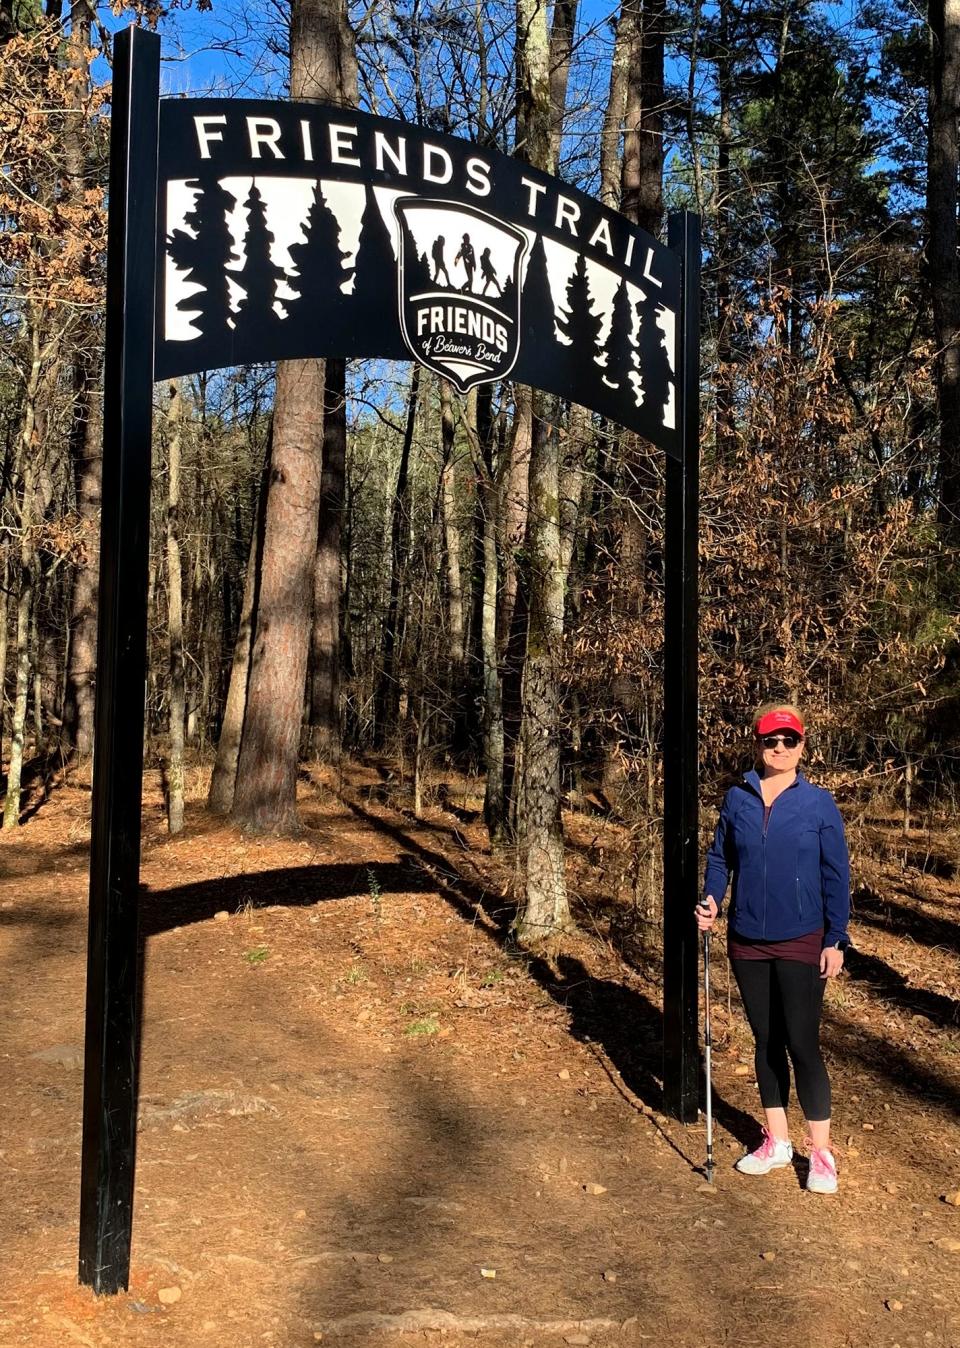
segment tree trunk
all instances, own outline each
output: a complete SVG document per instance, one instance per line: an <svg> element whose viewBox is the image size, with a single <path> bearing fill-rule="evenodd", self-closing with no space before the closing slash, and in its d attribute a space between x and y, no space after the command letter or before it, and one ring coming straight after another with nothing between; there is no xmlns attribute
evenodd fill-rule
<svg viewBox="0 0 960 1348"><path fill-rule="evenodd" d="M10 757L3 817L3 829L15 828L19 823L22 777L30 679L30 624L33 601L34 578L33 573L34 557L24 544L21 560L20 590L17 609L16 646L16 684L11 729Z"/></svg>
<svg viewBox="0 0 960 1348"><path fill-rule="evenodd" d="M960 110L960 0L931 0L929 15L932 55L928 113L929 132L927 198L928 231L927 270L932 292L933 321L937 351L936 377L940 419L940 495L938 517L942 532L952 540L960 536L960 278L957 255L958 114Z"/></svg>
<svg viewBox="0 0 960 1348"><path fill-rule="evenodd" d="M421 366L415 362L412 367L405 431L391 514L391 566L388 611L384 630L380 666L375 697L375 726L374 743L378 748L383 746L388 728L396 728L400 704L400 688L398 658L400 646L401 590L406 564L409 529L408 474L417 412Z"/></svg>
<svg viewBox="0 0 960 1348"><path fill-rule="evenodd" d="M525 895L515 926L518 942L533 946L572 925L567 898L560 799L561 710L559 684L564 612L560 522L560 448L555 426L544 422L544 395L534 392L529 482L530 504L528 528L529 580L529 611L523 679L521 733L523 764L522 848L525 859ZM518 146L528 164L549 172L553 168L550 144L551 113L546 8L535 0L517 0Z"/></svg>
<svg viewBox="0 0 960 1348"><path fill-rule="evenodd" d="M717 339L716 356L716 437L718 458L723 464L732 462L735 449L734 400L732 349L731 239L733 220L731 201L732 186L730 160L733 135L731 105L733 74L733 59L730 47L729 0L720 0L717 63L718 106L715 220L716 243L715 250Z"/></svg>
<svg viewBox="0 0 960 1348"><path fill-rule="evenodd" d="M169 832L174 835L182 831L184 818L184 762L185 684L182 583L179 535L181 432L182 401L178 385L170 384L170 403L167 417L168 433L168 503L166 529L168 592L169 751L167 777L167 807Z"/></svg>
<svg viewBox="0 0 960 1348"><path fill-rule="evenodd" d="M70 604L70 629L64 712L65 735L68 743L83 760L93 753L93 725L98 615L99 530L102 480L102 391L90 374L82 374L78 391L79 424L75 426L75 464L77 508L84 534L84 554L75 571Z"/></svg>
<svg viewBox="0 0 960 1348"><path fill-rule="evenodd" d="M491 439L488 425L485 440L481 440L479 428L469 427L478 491L478 504L482 528L482 601L479 615L484 714L484 758L486 777L484 804L484 818L492 844L496 845L506 840L507 818L504 785L504 728L501 680L498 664L497 629L499 500L494 477Z"/></svg>
<svg viewBox="0 0 960 1348"><path fill-rule="evenodd" d="M93 753L94 682L96 663L100 518L102 469L102 362L99 350L100 337L93 319L81 315L77 337L78 349L74 358L75 412L71 443L78 514L84 534L84 554L74 569L70 608L68 657L62 731L67 744L83 760ZM89 85L90 46L94 10L91 0L73 0L70 12L70 34L65 53L72 86L63 139L63 164L66 195L70 204L79 204L92 179L89 162L89 130L83 108Z"/></svg>
<svg viewBox="0 0 960 1348"><path fill-rule="evenodd" d="M321 474L323 362L315 360L283 362L278 365L271 454L257 607L242 738L231 816L239 825L252 831L293 831L297 828L296 793L298 758L310 634Z"/></svg>
<svg viewBox="0 0 960 1348"><path fill-rule="evenodd" d="M345 492L346 432L346 362L341 359L328 359L325 370L323 454L310 661L309 712L311 749L316 755L338 762L341 750L340 700L342 516ZM298 65L290 83L296 97L355 107L358 97L354 39L345 5L338 0L302 0L294 7L291 31L291 50L297 53Z"/></svg>
<svg viewBox="0 0 960 1348"><path fill-rule="evenodd" d="M555 169L559 165L574 33L577 19L578 0L555 0L549 50L551 111L551 160Z"/></svg>
<svg viewBox="0 0 960 1348"><path fill-rule="evenodd" d="M6 725L6 679L8 648L8 600L10 576L9 550L5 548L3 554L3 566L0 575L0 765L3 760L3 742Z"/></svg>
<svg viewBox="0 0 960 1348"><path fill-rule="evenodd" d="M625 1L617 23L611 65L609 88L601 135L600 164L600 199L604 205L616 210L619 206L621 187L621 165L620 146L621 130L625 114L627 90L627 76L633 39L634 20L629 0Z"/></svg>
<svg viewBox="0 0 960 1348"><path fill-rule="evenodd" d="M453 458L455 432L451 384L441 377L439 384L441 408L442 460L441 498L446 576L448 640L451 688L455 695L463 674L464 646L464 625L461 562L461 539L457 516L455 463Z"/></svg>
<svg viewBox="0 0 960 1348"><path fill-rule="evenodd" d="M343 504L346 438L346 361L329 358L326 362L324 397L324 436L317 552L314 576L314 602L311 640L310 707L311 747L316 755L334 762L339 760L341 745L339 704L341 573L341 527Z"/></svg>
<svg viewBox="0 0 960 1348"><path fill-rule="evenodd" d="M245 713L255 615L257 610L262 548L269 478L270 449L269 445L255 510L249 548L239 625L234 649L227 697L207 803L210 810L217 814L228 814L232 808Z"/></svg>
<svg viewBox="0 0 960 1348"><path fill-rule="evenodd" d="M630 30L630 52L628 66L622 177L621 211L655 238L660 232L663 210L662 190L664 83L664 0L650 0L645 5L639 0L630 0L629 11L625 5L624 14Z"/></svg>
<svg viewBox="0 0 960 1348"><path fill-rule="evenodd" d="M526 386L517 386L515 390L515 406L510 445L510 458L504 478L502 507L503 529L503 556L498 641L501 656L507 652L519 584L518 557L525 540L529 507L529 484L532 414L532 390Z"/></svg>
<svg viewBox="0 0 960 1348"><path fill-rule="evenodd" d="M242 826L257 831L286 831L296 828L296 780L310 638L319 513L323 430L324 363L316 360L282 362L278 365L274 409L272 456L260 573L259 600L232 817ZM341 101L344 90L355 88L356 70L352 33L341 0L293 0L290 27L290 90L292 99Z"/></svg>
<svg viewBox="0 0 960 1348"><path fill-rule="evenodd" d="M573 925L566 892L564 843L561 814L561 717L560 684L564 614L564 590L561 555L559 451L556 427L546 423L537 406L543 395L535 393L531 461L531 494L528 539L530 558L530 600L526 652L523 676L523 840L526 863L525 904L517 919L516 934L519 943L530 947Z"/></svg>

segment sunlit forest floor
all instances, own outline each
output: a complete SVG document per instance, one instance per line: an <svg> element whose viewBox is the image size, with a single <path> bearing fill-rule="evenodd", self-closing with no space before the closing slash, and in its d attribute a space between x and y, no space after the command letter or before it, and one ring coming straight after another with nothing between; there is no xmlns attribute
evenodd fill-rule
<svg viewBox="0 0 960 1348"><path fill-rule="evenodd" d="M285 840L245 838L202 812L203 772L197 768L185 834L167 837L158 777L148 778L142 875L146 965L133 1266L129 1293L98 1301L76 1283L89 793L82 781L57 782L20 831L0 835L0 1045L3 1064L0 1346L74 1344L236 1348L336 1343L352 1348L438 1343L503 1348L565 1344L757 1345L960 1345L960 1208L947 1201L960 1187L960 899L956 839L925 834L905 849L892 826L869 820L852 830L857 888L850 969L830 990L824 1038L833 1077L841 1193L833 1200L804 1192L805 1162L761 1180L738 1177L731 1163L759 1139L750 1042L716 942L715 1052L716 1186L704 1188L705 1127L684 1127L661 1114L659 992L653 971L629 949L630 918L610 899L609 862L628 845L617 825L585 813L567 816L572 886L584 934L537 961L509 946L513 869L488 854L475 784L452 777L433 783L421 821L394 771L374 763L303 776L303 836Z"/></svg>

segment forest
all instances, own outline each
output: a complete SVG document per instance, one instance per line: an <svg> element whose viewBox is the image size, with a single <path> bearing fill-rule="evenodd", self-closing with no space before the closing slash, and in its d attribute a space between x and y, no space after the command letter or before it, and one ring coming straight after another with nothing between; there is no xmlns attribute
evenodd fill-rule
<svg viewBox="0 0 960 1348"><path fill-rule="evenodd" d="M552 172L662 239L668 212L689 208L702 218L700 731L705 808L747 759L750 711L767 697L797 700L810 717L809 770L860 810L879 801L909 828L922 812L955 812L958 781L960 466L960 287L957 214L960 15L941 0L925 9L892 0L847 7L806 0L553 0L457 4L449 0L256 0L251 4L4 0L0 8L0 210L0 723L4 830L16 829L58 773L92 755L96 651L110 71L113 34L129 22L153 27L164 39L163 94L311 99L418 124ZM202 770L209 809L252 833L296 830L298 777L304 764L376 755L410 785L418 814L450 766L480 778L490 844L517 856L517 939L529 945L573 924L565 871L564 810L592 810L618 820L629 838L611 881L652 929L659 924L663 757L664 456L639 435L571 401L506 379L460 394L449 381L404 360L309 359L228 367L155 384L145 761L162 772L169 832L183 829L185 777ZM579 270L554 299L552 341L590 340L599 352L591 377L631 377L623 334L632 321L625 299L600 299ZM297 304L377 303L319 199L310 224L340 251L343 281L324 297L302 237ZM195 210L218 211L228 288L210 301L238 332L262 311L212 190ZM228 206L267 252L274 238L259 190ZM189 230L178 241L183 268L191 266Z"/></svg>

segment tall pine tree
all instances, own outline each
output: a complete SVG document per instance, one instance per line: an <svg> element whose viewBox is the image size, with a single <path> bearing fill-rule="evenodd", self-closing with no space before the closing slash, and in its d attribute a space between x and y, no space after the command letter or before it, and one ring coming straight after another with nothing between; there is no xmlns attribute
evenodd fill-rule
<svg viewBox="0 0 960 1348"><path fill-rule="evenodd" d="M277 282L285 277L285 270L273 262L270 250L275 238L267 225L265 205L254 180L245 204L247 212L247 228L245 238L245 259L243 267L234 277L245 293L239 304L235 322L238 339L248 338L260 342L278 327L281 321L275 308Z"/></svg>
<svg viewBox="0 0 960 1348"><path fill-rule="evenodd" d="M184 312L199 313L192 321L205 338L226 339L232 334L227 322L230 312L227 267L233 256L234 241L227 225L227 216L235 205L235 198L212 177L190 181L187 186L198 193L193 210L184 217L184 222L196 233L192 235L182 230L174 230L168 241L169 255L177 267L187 272L186 281L204 287L180 301L176 307Z"/></svg>
<svg viewBox="0 0 960 1348"><path fill-rule="evenodd" d="M314 199L305 223L303 241L291 246L290 253L297 275L289 280L290 289L296 292L296 299L284 301L290 319L309 319L310 323L322 322L328 329L335 329L339 324L345 301L342 286L354 272L343 265L349 254L340 248L340 226L322 194L321 183L314 184Z"/></svg>

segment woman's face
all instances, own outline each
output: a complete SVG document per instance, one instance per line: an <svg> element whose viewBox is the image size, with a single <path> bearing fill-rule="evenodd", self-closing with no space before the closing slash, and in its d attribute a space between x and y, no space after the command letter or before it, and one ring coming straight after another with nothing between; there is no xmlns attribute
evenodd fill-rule
<svg viewBox="0 0 960 1348"><path fill-rule="evenodd" d="M796 770L803 753L803 738L788 730L757 738L758 753L765 771L780 772Z"/></svg>

